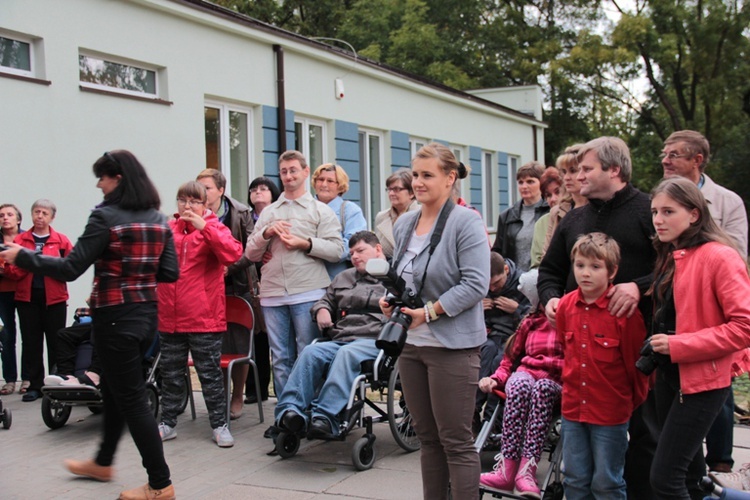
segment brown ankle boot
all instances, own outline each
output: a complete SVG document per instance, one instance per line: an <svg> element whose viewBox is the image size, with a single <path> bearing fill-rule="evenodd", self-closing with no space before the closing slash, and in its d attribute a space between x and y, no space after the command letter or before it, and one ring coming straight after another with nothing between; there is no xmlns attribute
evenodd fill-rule
<svg viewBox="0 0 750 500"><path fill-rule="evenodd" d="M120 493L119 500L172 500L176 499L173 485L170 485L164 488L158 490L152 489L148 483L140 487L125 491Z"/></svg>
<svg viewBox="0 0 750 500"><path fill-rule="evenodd" d="M68 459L64 461L65 467L73 474L90 478L98 481L107 482L111 481L114 475L114 468L111 466L103 466L96 464L94 460L90 459L84 461Z"/></svg>

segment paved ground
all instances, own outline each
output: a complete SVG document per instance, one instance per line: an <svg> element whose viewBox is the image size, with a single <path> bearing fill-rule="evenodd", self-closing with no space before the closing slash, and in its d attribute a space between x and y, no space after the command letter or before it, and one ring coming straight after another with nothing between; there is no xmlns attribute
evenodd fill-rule
<svg viewBox="0 0 750 500"><path fill-rule="evenodd" d="M197 419L193 422L188 414L182 416L178 425L178 438L165 443L165 451L178 497L182 499L233 499L242 498L283 500L354 499L413 500L421 497L418 453L407 454L395 444L386 424L375 425L377 460L373 469L358 473L351 464L351 445L363 432L355 429L346 442L303 441L298 456L285 460L266 455L273 445L261 436L272 419L273 399L264 406L266 422L260 425L256 405L246 405L243 417L231 424L237 445L230 449L220 449L212 442L207 413L200 394L196 393ZM72 477L61 465L64 458L88 458L94 453L99 437L101 417L90 413L86 408L74 408L68 423L58 430L49 430L41 419L40 402L23 403L19 394L3 397L3 404L14 412L11 430L0 429L0 455L3 463L0 475L0 499L89 499L116 498L121 490L145 483L146 479L136 450L128 434L122 439L116 462L117 477L112 483L101 483ZM736 427L734 459L738 465L750 461L750 428Z"/></svg>

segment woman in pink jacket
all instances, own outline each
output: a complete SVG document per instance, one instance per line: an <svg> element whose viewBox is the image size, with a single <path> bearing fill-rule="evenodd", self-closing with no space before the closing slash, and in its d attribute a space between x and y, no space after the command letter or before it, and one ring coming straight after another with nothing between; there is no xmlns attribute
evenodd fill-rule
<svg viewBox="0 0 750 500"><path fill-rule="evenodd" d="M234 443L226 422L226 402L220 360L223 335L227 328L226 323L224 273L226 267L236 262L242 256L242 245L231 234L229 228L220 222L215 214L206 209L206 190L202 184L192 181L181 185L177 194L178 212L169 223L172 230L180 268L180 278L174 283L160 283L158 287L158 329L160 334L162 387L162 415L159 430L163 441L174 439L177 434L175 428L182 395L186 389L184 376L190 350L199 377L213 432L213 440L221 447L231 447Z"/></svg>
<svg viewBox="0 0 750 500"><path fill-rule="evenodd" d="M651 360L657 366L655 388L657 416L661 431L651 470L651 484L657 498L702 498L697 483L706 473L702 442L731 389L731 370L735 353L750 346L750 280L746 263L731 239L716 224L698 187L687 179L676 177L662 181L652 192L652 217L656 232L657 259L654 283L649 292L653 296L654 314L650 344L656 354ZM643 356L638 365L643 368Z"/></svg>

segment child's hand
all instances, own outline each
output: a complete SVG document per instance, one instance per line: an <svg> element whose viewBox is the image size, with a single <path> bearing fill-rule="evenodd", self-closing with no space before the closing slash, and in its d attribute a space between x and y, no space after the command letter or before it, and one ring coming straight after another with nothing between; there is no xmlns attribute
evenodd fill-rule
<svg viewBox="0 0 750 500"><path fill-rule="evenodd" d="M493 391L498 385L497 381L489 377L484 377L479 382L479 389L485 393L489 393Z"/></svg>

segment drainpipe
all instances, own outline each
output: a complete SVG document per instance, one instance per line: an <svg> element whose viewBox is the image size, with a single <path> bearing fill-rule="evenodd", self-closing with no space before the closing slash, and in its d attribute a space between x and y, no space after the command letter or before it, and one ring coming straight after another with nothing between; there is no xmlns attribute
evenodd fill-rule
<svg viewBox="0 0 750 500"><path fill-rule="evenodd" d="M532 125L533 142L534 156L534 160L538 162L538 144L537 131L537 127L536 125Z"/></svg>
<svg viewBox="0 0 750 500"><path fill-rule="evenodd" d="M277 77L276 81L277 91L277 110L278 132L278 142L279 154L287 150L286 131L286 111L285 98L284 75L284 52L282 46L274 43L273 48L276 58L276 69Z"/></svg>

